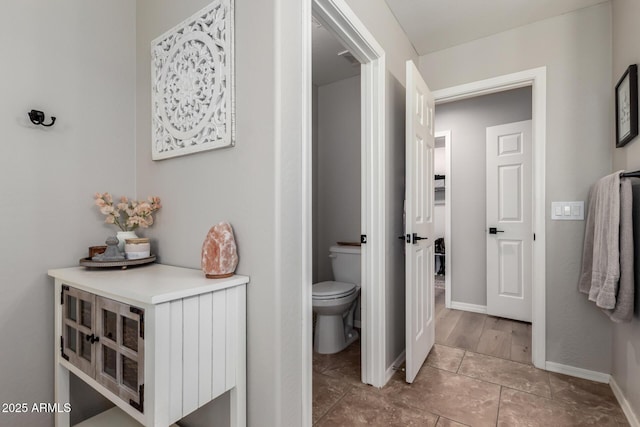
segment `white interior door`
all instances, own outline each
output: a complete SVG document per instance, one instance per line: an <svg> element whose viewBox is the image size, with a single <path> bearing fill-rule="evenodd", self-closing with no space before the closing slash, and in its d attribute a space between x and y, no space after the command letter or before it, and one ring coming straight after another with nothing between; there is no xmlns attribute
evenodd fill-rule
<svg viewBox="0 0 640 427"><path fill-rule="evenodd" d="M434 225L433 221L434 175L433 167L434 157L434 99L414 63L410 59L406 65L406 168L405 221L406 317L406 382L412 383L433 345L435 337L434 324Z"/></svg>
<svg viewBox="0 0 640 427"><path fill-rule="evenodd" d="M532 122L528 120L499 126L488 127L486 131L486 141L487 191L486 195L487 239L487 314L528 322L532 321L532 249L533 241L532 218L532 148L531 144Z"/></svg>

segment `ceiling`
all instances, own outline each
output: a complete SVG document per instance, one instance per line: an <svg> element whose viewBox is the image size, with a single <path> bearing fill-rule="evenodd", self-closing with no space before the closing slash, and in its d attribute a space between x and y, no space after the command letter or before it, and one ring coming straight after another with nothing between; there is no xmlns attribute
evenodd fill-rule
<svg viewBox="0 0 640 427"><path fill-rule="evenodd" d="M319 86L335 82L346 78L355 76L360 74L360 63L354 65L342 56L337 54L346 50L334 35L328 31L314 19L312 23L312 83Z"/></svg>
<svg viewBox="0 0 640 427"><path fill-rule="evenodd" d="M541 20L607 1L609 0L385 0L419 55L423 55Z"/></svg>
<svg viewBox="0 0 640 427"><path fill-rule="evenodd" d="M605 2L610 0L385 0L419 55L427 54L541 20ZM313 18L312 27L312 83L320 86L361 74L359 64L354 65L338 53L346 51L337 38Z"/></svg>

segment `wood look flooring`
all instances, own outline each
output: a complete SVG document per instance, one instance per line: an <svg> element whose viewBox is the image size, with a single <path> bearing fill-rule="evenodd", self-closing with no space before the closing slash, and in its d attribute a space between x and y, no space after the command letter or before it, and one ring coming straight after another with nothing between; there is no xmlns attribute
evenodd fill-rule
<svg viewBox="0 0 640 427"><path fill-rule="evenodd" d="M444 289L435 289L436 330L435 343L452 347L459 348L504 359L531 364L531 324L482 314L444 308Z"/></svg>
<svg viewBox="0 0 640 427"><path fill-rule="evenodd" d="M397 427L412 426L446 427L475 426L510 427L628 426L625 416L608 385L539 370L531 364L531 328L529 324L478 314L444 308L444 291L436 291L436 343L413 383L405 384L403 371L398 371L381 390L360 382L360 340L336 355L313 354L313 424L318 427L387 426Z"/></svg>

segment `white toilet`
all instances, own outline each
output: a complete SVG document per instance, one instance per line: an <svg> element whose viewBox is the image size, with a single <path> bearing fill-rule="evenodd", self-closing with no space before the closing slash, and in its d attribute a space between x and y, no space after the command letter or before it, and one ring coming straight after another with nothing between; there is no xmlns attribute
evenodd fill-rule
<svg viewBox="0 0 640 427"><path fill-rule="evenodd" d="M329 251L335 280L316 283L312 287L313 310L317 315L314 340L314 350L321 354L331 354L339 352L359 338L358 333L353 327L356 306L360 290L361 269L360 256L360 246L332 246Z"/></svg>

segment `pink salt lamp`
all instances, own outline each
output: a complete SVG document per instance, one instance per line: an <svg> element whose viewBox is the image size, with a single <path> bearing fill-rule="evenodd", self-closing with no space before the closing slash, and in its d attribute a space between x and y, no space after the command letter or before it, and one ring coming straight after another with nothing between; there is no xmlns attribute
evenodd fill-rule
<svg viewBox="0 0 640 427"><path fill-rule="evenodd" d="M237 249L232 227L228 222L221 222L210 229L203 244L202 250L201 267L207 278L220 278L231 277L234 273L238 263Z"/></svg>

